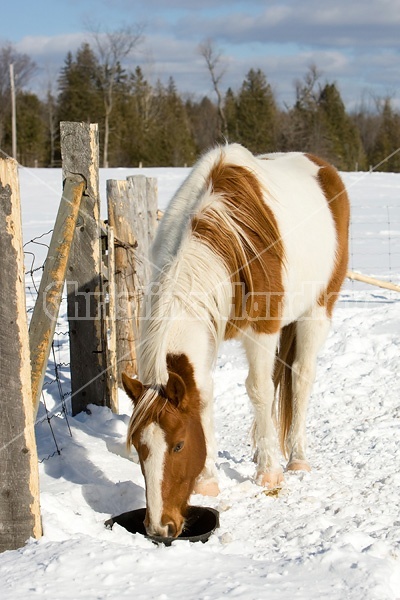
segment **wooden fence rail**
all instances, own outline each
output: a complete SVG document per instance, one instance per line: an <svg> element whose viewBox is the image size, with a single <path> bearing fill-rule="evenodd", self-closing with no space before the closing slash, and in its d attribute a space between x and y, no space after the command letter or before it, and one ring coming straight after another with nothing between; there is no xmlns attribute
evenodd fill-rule
<svg viewBox="0 0 400 600"><path fill-rule="evenodd" d="M377 278L365 275L352 271L348 271L346 275L350 280L355 280L375 286L387 289L394 291L400 292L400 286Z"/></svg>
<svg viewBox="0 0 400 600"><path fill-rule="evenodd" d="M71 245L76 227L82 195L84 188L84 182L66 178L64 185L64 189L41 280L38 294L29 328L32 374L32 397L35 416L37 412L46 369L62 297Z"/></svg>

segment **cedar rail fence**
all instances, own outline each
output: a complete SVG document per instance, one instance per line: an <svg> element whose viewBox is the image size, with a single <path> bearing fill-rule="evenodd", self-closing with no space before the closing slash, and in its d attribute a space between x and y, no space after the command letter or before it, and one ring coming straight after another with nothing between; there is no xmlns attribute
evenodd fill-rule
<svg viewBox="0 0 400 600"><path fill-rule="evenodd" d="M118 412L118 384L122 369L134 374L136 369L135 339L142 292L150 274L148 251L157 224L157 184L155 179L142 176L128 177L126 181L107 181L108 220L103 222L100 217L98 124L62 122L60 126L63 181L62 195L29 328L26 309L24 260L18 174L18 164L12 159L0 159L0 303L0 389L3 400L0 421L0 551L19 548L31 537L39 538L42 534L40 513L38 463L34 426L63 292L66 287L70 347L71 407L73 416L93 404L109 407L114 412Z"/></svg>

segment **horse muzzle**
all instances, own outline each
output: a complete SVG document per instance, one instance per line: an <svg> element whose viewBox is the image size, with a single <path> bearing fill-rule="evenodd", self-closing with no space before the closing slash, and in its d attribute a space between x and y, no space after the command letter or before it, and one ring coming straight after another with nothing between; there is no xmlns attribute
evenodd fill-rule
<svg viewBox="0 0 400 600"><path fill-rule="evenodd" d="M182 518L182 522L179 524L172 520L166 520L165 525L164 523L156 524L149 523L145 523L146 533L150 536L168 537L173 538L178 537L181 533L183 529L184 522Z"/></svg>

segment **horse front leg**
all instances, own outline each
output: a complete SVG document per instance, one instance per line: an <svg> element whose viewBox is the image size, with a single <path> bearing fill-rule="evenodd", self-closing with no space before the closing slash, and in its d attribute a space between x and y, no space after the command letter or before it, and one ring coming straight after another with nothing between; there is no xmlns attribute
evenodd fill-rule
<svg viewBox="0 0 400 600"><path fill-rule="evenodd" d="M218 481L218 475L216 466L217 446L215 436L213 409L213 391L211 386L207 393L202 393L203 402L202 403L203 407L201 413L201 420L206 443L206 458L205 465L195 484L194 493L210 496L217 496L220 492Z"/></svg>

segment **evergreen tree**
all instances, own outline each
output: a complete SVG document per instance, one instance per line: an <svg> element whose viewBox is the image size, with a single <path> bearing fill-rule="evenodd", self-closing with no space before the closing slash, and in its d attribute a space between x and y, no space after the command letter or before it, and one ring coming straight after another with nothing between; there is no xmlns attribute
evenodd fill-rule
<svg viewBox="0 0 400 600"><path fill-rule="evenodd" d="M136 134L135 144L138 161L148 165L152 163L152 155L154 151L152 147L156 138L155 130L157 114L157 108L154 96L154 91L152 87L144 77L141 68L137 67L133 81L133 97L135 110Z"/></svg>
<svg viewBox="0 0 400 600"><path fill-rule="evenodd" d="M362 103L353 114L350 115L352 122L356 128L361 140L362 148L366 158L365 161L365 168L369 168L370 164L370 159L375 146L378 133L380 127L381 117L376 107L372 107L363 100Z"/></svg>
<svg viewBox="0 0 400 600"><path fill-rule="evenodd" d="M296 150L318 154L343 170L372 166L380 170L400 172L400 113L394 110L391 100L377 101L373 111L364 105L354 114L348 114L335 83L319 84L320 74L315 66L311 66L303 79L296 84L296 101L292 109L278 110L273 92L262 70L250 69L237 94L230 88L226 92L222 108L226 121L229 142L238 141L255 153ZM159 82L154 87L148 83L139 67L133 73L125 72L118 61L113 63L112 100L108 105L109 161L116 165L180 166L193 164L198 155L220 141L220 107L205 96L199 101L180 96L172 77L166 87ZM100 124L100 142L104 144L105 111L104 96L104 74L94 53L88 44L83 44L75 54L68 53L58 80L58 94L57 99L49 88L46 99L40 100L35 94L22 92L22 87L28 80L35 65L27 56L18 54L9 46L0 49L0 139L2 151L11 152L9 61L13 60L16 72L18 150L21 161L27 165L55 165L59 155L55 147L60 120L96 122Z"/></svg>
<svg viewBox="0 0 400 600"><path fill-rule="evenodd" d="M163 92L159 92L158 97L161 101L158 119L158 136L159 154L158 156L159 164L163 166L183 166L187 164L193 164L196 157L196 148L191 133L189 122L184 105L181 98L177 92L174 80L170 78L167 88Z"/></svg>
<svg viewBox="0 0 400 600"><path fill-rule="evenodd" d="M400 148L400 115L394 112L392 106L390 98L386 98L381 109L380 124L375 142L371 152L368 157L370 165L377 170L387 172L400 172L400 152L396 151Z"/></svg>
<svg viewBox="0 0 400 600"><path fill-rule="evenodd" d="M117 166L122 166L126 165L126 154L124 148L125 143L124 139L127 128L130 128L130 123L126 122L127 114L127 108L130 101L132 88L128 73L119 65L117 65L114 80L113 89L112 110L108 116L108 149L106 154L108 163ZM103 145L105 142L103 135ZM103 123L106 123L103 117ZM103 162L104 160L104 151L103 153Z"/></svg>
<svg viewBox="0 0 400 600"><path fill-rule="evenodd" d="M17 136L19 149L19 161L25 166L40 166L47 165L46 131L43 118L44 114L44 105L35 94L21 91L18 95L18 107Z"/></svg>
<svg viewBox="0 0 400 600"><path fill-rule="evenodd" d="M365 163L365 157L363 152L359 133L350 118L347 114L339 92L334 83L324 85L324 87L319 94L318 105L327 148L326 158L332 162L339 170L355 170L356 166L362 168Z"/></svg>
<svg viewBox="0 0 400 600"><path fill-rule="evenodd" d="M69 52L66 57L64 66L61 71L58 81L57 116L56 118L57 122L64 121L69 121L93 123L102 123L102 98L98 78L98 64L95 56L88 43L84 43L77 51L75 57ZM55 158L60 160L60 148L58 142L55 151ZM102 141L103 133L100 127L100 139Z"/></svg>
<svg viewBox="0 0 400 600"><path fill-rule="evenodd" d="M84 43L77 51L75 59L70 52L68 53L58 81L59 88L58 103L58 117L60 121L65 120L81 122L101 122L102 112L102 97L99 85L99 66L96 58L88 43Z"/></svg>
<svg viewBox="0 0 400 600"><path fill-rule="evenodd" d="M154 165L153 158L154 150L153 146L157 143L155 130L156 128L157 110L155 99L155 93L153 88L145 78L141 69L137 67L134 73L130 74L128 89L128 94L124 103L122 126L121 127L121 134L124 140L127 158L130 165L136 165L141 164L145 166Z"/></svg>
<svg viewBox="0 0 400 600"><path fill-rule="evenodd" d="M196 154L202 153L214 146L219 138L218 109L214 103L205 95L198 104L191 100L187 100L185 106L193 139L196 146Z"/></svg>
<svg viewBox="0 0 400 600"><path fill-rule="evenodd" d="M225 104L225 112L227 124L228 136L229 141L239 140L238 120L237 109L237 100L233 91L230 87L226 93L224 102Z"/></svg>
<svg viewBox="0 0 400 600"><path fill-rule="evenodd" d="M130 153L132 136L134 135L135 125L132 118L132 85L130 79L130 75L123 71L119 82L117 83L114 91L113 110L109 123L110 128L109 149L109 163L116 166L131 166L137 163L131 161Z"/></svg>
<svg viewBox="0 0 400 600"><path fill-rule="evenodd" d="M52 92L51 84L49 84L43 109L44 109L44 120L46 132L46 137L47 155L46 164L50 167L54 167L56 163L55 161L56 153L56 145L59 139L59 124L57 120L57 101Z"/></svg>
<svg viewBox="0 0 400 600"><path fill-rule="evenodd" d="M238 136L237 140L254 153L263 153L276 150L276 138L275 121L277 114L277 110L275 101L271 86L267 82L266 77L260 69L256 70L251 69L248 73L239 93L237 98L236 121L236 125Z"/></svg>

